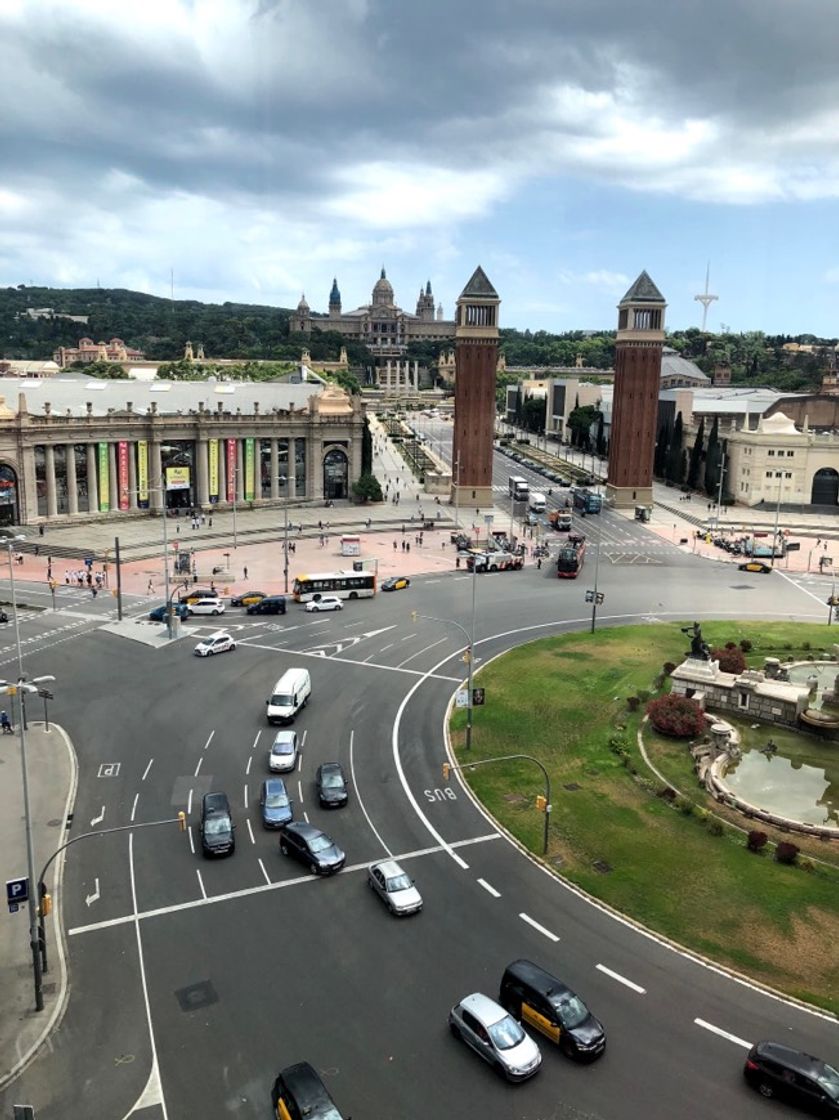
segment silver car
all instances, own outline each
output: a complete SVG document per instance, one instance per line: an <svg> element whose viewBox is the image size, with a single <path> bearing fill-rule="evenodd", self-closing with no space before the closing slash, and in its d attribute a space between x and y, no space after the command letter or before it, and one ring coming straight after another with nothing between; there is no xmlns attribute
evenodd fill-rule
<svg viewBox="0 0 839 1120"><path fill-rule="evenodd" d="M453 1034L464 1041L486 1061L510 1081L522 1081L534 1075L541 1065L542 1057L538 1046L507 1011L493 1000L482 994L476 993L466 997L453 1007L449 1015L449 1025Z"/></svg>
<svg viewBox="0 0 839 1120"><path fill-rule="evenodd" d="M371 865L368 869L367 883L381 898L392 914L401 916L419 912L423 905L422 897L410 878L395 860L385 860Z"/></svg>
<svg viewBox="0 0 839 1120"><path fill-rule="evenodd" d="M294 770L297 764L299 751L297 735L295 731L287 730L277 732L270 749L268 762L270 771L282 773Z"/></svg>

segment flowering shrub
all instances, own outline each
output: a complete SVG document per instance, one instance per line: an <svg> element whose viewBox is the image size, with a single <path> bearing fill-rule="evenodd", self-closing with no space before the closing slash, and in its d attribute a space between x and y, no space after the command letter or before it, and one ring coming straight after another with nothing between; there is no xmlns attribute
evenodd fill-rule
<svg viewBox="0 0 839 1120"><path fill-rule="evenodd" d="M800 850L798 846L791 842L785 841L780 841L777 845L775 854L775 858L777 862L790 865L796 862Z"/></svg>
<svg viewBox="0 0 839 1120"><path fill-rule="evenodd" d="M688 738L702 734L705 728L705 716L699 703L691 698L670 693L660 698L651 700L647 705L646 712L655 730L666 735Z"/></svg>
<svg viewBox="0 0 839 1120"><path fill-rule="evenodd" d="M747 835L746 843L749 850L758 853L764 848L768 841L768 837L765 832L758 830L750 830Z"/></svg>
<svg viewBox="0 0 839 1120"><path fill-rule="evenodd" d="M743 652L735 646L731 645L724 648L717 648L712 650L711 655L712 659L719 661L720 669L725 672L729 673L738 674L742 673L746 668L747 663Z"/></svg>

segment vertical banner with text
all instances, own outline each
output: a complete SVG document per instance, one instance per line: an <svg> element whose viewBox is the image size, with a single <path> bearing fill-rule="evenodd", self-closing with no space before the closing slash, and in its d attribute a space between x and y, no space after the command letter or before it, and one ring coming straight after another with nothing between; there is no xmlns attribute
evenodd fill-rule
<svg viewBox="0 0 839 1120"><path fill-rule="evenodd" d="M99 442L97 446L98 456L99 512L110 512L110 487L109 464L109 446L107 442Z"/></svg>
<svg viewBox="0 0 839 1120"><path fill-rule="evenodd" d="M246 438L244 442L244 497L246 501L253 501L255 496L255 440L252 438Z"/></svg>
<svg viewBox="0 0 839 1120"><path fill-rule="evenodd" d="M141 508L147 508L149 499L148 480L148 441L138 441L137 445L137 475L138 503Z"/></svg>
<svg viewBox="0 0 839 1120"><path fill-rule="evenodd" d="M226 473L227 501L232 503L235 499L237 481L236 476L237 441L233 438L226 441Z"/></svg>
<svg viewBox="0 0 839 1120"><path fill-rule="evenodd" d="M211 438L208 442L209 489L209 499L211 503L217 503L219 499L219 441Z"/></svg>
<svg viewBox="0 0 839 1120"><path fill-rule="evenodd" d="M129 451L129 444L125 441L118 441L118 498L120 510L128 510L130 505L129 498L129 463L128 459Z"/></svg>

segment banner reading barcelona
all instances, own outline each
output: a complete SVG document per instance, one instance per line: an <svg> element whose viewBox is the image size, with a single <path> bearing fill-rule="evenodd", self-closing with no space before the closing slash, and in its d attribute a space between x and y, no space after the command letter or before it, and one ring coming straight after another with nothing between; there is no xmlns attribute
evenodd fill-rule
<svg viewBox="0 0 839 1120"><path fill-rule="evenodd" d="M227 501L232 503L235 497L236 477L236 440L232 439L226 441L226 479Z"/></svg>
<svg viewBox="0 0 839 1120"><path fill-rule="evenodd" d="M129 478L128 443L125 441L118 441L118 488L119 506L120 510L129 510Z"/></svg>
<svg viewBox="0 0 839 1120"><path fill-rule="evenodd" d="M144 508L148 506L149 493L148 488L148 441L138 441L137 446L137 472L138 494L138 504Z"/></svg>
<svg viewBox="0 0 839 1120"><path fill-rule="evenodd" d="M98 458L99 507L100 512L110 512L109 450L107 442L101 442L97 444Z"/></svg>
<svg viewBox="0 0 839 1120"><path fill-rule="evenodd" d="M219 499L219 441L211 438L208 442L209 486L209 498L212 503L217 503Z"/></svg>
<svg viewBox="0 0 839 1120"><path fill-rule="evenodd" d="M244 467L245 482L244 491L244 497L246 501L253 501L255 496L255 439L246 437L244 451L245 458Z"/></svg>

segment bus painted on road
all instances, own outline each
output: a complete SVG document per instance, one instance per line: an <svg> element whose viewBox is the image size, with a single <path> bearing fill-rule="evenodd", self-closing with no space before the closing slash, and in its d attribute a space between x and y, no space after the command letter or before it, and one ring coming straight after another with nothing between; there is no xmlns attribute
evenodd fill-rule
<svg viewBox="0 0 839 1120"><path fill-rule="evenodd" d="M594 493L587 489L574 489L573 496L575 507L582 510L588 514L600 513L602 508L602 499L600 495Z"/></svg>
<svg viewBox="0 0 839 1120"><path fill-rule="evenodd" d="M376 578L373 572L339 571L328 573L317 573L295 577L293 585L293 597L298 602L307 602L324 595L329 595L344 599L354 599L372 597L376 592Z"/></svg>
<svg viewBox="0 0 839 1120"><path fill-rule="evenodd" d="M556 565L558 578L565 579L575 579L583 567L586 547L585 538L575 541L570 541L561 547L557 556Z"/></svg>

